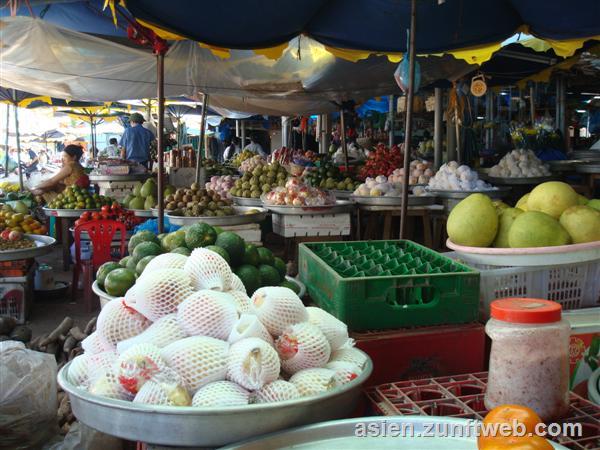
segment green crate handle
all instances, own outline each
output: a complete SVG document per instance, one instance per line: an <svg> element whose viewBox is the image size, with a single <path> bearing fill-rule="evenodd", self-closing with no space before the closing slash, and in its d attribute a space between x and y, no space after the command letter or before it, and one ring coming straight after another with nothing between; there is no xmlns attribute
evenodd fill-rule
<svg viewBox="0 0 600 450"><path fill-rule="evenodd" d="M385 292L385 301L391 308L399 310L411 310L428 308L432 309L438 306L441 296L439 291L432 286L397 286L391 287ZM397 300L409 294L409 301L405 302L400 302ZM432 291L431 295L423 296L423 289L427 289Z"/></svg>

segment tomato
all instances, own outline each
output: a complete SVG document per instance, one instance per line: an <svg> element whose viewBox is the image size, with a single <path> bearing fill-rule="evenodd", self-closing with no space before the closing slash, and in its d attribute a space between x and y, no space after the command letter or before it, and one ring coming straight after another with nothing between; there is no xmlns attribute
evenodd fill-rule
<svg viewBox="0 0 600 450"><path fill-rule="evenodd" d="M101 217L99 213L97 212L93 212L91 215L91 219L94 220L99 220Z"/></svg>
<svg viewBox="0 0 600 450"><path fill-rule="evenodd" d="M87 211L83 213L82 213L80 217L82 220L86 221L90 219L90 213L91 212Z"/></svg>
<svg viewBox="0 0 600 450"><path fill-rule="evenodd" d="M108 212L104 211L103 210L100 214L102 219L106 220L109 219L110 216Z"/></svg>
<svg viewBox="0 0 600 450"><path fill-rule="evenodd" d="M552 450L554 448L550 442L544 438L539 436L533 436L529 437L525 436L526 437L500 437L484 439L483 443L478 440L478 449L481 450Z"/></svg>
<svg viewBox="0 0 600 450"><path fill-rule="evenodd" d="M103 205L101 209L102 214L103 213L108 213L106 214L110 213L110 206L106 205Z"/></svg>
<svg viewBox="0 0 600 450"><path fill-rule="evenodd" d="M85 221L81 219L79 219L74 222L74 226L76 227L84 223L85 223Z"/></svg>

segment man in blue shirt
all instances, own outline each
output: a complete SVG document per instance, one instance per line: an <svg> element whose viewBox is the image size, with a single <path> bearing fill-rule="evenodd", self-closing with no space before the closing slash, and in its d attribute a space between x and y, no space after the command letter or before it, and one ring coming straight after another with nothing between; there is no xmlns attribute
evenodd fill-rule
<svg viewBox="0 0 600 450"><path fill-rule="evenodd" d="M125 129L120 141L121 153L121 158L137 162L147 167L150 157L150 147L151 143L154 139L152 132L142 126L144 119L140 113L134 113L130 115L129 121L131 126Z"/></svg>

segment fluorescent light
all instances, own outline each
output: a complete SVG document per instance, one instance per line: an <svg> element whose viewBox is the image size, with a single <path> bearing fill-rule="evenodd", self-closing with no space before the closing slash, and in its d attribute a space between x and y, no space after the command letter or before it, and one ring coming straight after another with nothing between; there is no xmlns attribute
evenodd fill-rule
<svg viewBox="0 0 600 450"><path fill-rule="evenodd" d="M600 93L581 92L581 95L592 96L600 96Z"/></svg>
<svg viewBox="0 0 600 450"><path fill-rule="evenodd" d="M482 120L486 118L483 116L477 116L477 119L480 120Z"/></svg>
<svg viewBox="0 0 600 450"><path fill-rule="evenodd" d="M584 110L579 109L575 111L578 113L582 113L581 114L588 112L585 110Z"/></svg>

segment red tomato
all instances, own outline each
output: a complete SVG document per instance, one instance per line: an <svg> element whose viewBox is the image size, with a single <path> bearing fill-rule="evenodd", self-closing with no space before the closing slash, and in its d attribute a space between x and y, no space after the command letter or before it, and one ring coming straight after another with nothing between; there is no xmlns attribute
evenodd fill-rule
<svg viewBox="0 0 600 450"><path fill-rule="evenodd" d="M74 222L75 227L76 227L84 223L85 223L85 221L81 219L79 219Z"/></svg>
<svg viewBox="0 0 600 450"><path fill-rule="evenodd" d="M91 215L91 219L94 220L99 220L101 216L100 215L98 212L93 212Z"/></svg>
<svg viewBox="0 0 600 450"><path fill-rule="evenodd" d="M102 214L103 213L108 213L106 214L110 213L110 206L108 205L103 205L101 209Z"/></svg>
<svg viewBox="0 0 600 450"><path fill-rule="evenodd" d="M80 217L82 220L86 221L90 219L90 212L86 211L87 212L82 213Z"/></svg>
<svg viewBox="0 0 600 450"><path fill-rule="evenodd" d="M102 211L100 215L101 215L102 219L106 220L109 219L109 215L110 216L108 212L104 211Z"/></svg>

